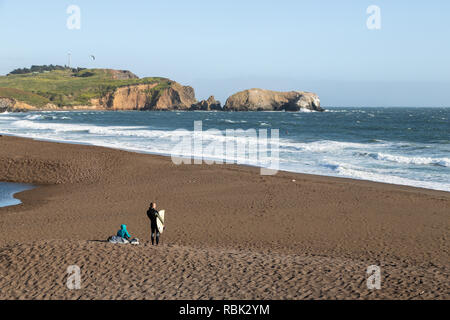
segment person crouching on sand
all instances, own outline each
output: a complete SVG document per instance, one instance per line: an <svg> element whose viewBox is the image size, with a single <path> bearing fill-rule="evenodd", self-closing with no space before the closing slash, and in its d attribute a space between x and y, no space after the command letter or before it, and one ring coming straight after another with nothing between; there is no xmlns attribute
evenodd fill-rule
<svg viewBox="0 0 450 320"><path fill-rule="evenodd" d="M152 245L154 245L155 237L156 235L156 245L160 244L159 243L160 233L157 226L157 219L159 219L163 225L165 223L164 222L156 209L156 203L151 202L148 212L147 210L147 215L150 220L151 224L151 239Z"/></svg>
<svg viewBox="0 0 450 320"><path fill-rule="evenodd" d="M131 237L127 230L127 226L123 224L122 223L121 228L117 233L117 236L123 238L130 241Z"/></svg>

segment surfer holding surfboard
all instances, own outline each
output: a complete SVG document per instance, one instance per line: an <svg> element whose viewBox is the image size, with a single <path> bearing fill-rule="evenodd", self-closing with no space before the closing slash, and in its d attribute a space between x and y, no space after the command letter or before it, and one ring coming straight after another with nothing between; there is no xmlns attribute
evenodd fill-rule
<svg viewBox="0 0 450 320"><path fill-rule="evenodd" d="M160 236L164 230L164 210L161 210L159 213L156 209L156 203L152 202L148 211L147 210L147 215L150 220L151 224L151 241L153 246L156 239L156 245L158 245Z"/></svg>

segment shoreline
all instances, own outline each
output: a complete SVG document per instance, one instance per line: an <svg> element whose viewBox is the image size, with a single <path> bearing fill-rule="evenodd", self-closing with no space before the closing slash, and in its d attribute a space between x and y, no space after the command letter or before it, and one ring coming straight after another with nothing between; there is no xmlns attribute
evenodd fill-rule
<svg viewBox="0 0 450 320"><path fill-rule="evenodd" d="M34 184L37 188L17 194L23 204L0 209L0 223L4 231L0 236L0 249L5 259L0 262L0 272L6 276L0 280L0 298L159 299L203 298L280 299L309 299L340 298L371 299L448 298L450 271L448 267L449 258L448 231L450 227L450 194L446 192L349 179L280 172L274 176L260 176L258 168L235 165L174 165L169 158L93 146L40 141L2 135L0 142L0 180ZM159 209L167 209L167 231L162 235L162 247L149 246L149 223L145 213L150 201L157 201ZM79 292L71 292L64 287L65 271L68 264L79 264L86 275L86 288ZM141 240L142 246L132 247L112 246L103 242L125 222L131 234ZM380 265L387 280L383 290L368 291L365 285L366 267L373 264ZM159 294L150 288L159 284L152 280L158 268L171 268L165 277L164 294ZM133 287L121 287L121 279L126 279ZM30 289L28 281L37 281L38 285ZM217 283L217 275L225 280Z"/></svg>
<svg viewBox="0 0 450 320"><path fill-rule="evenodd" d="M91 143L86 142L63 140L40 138L33 138L24 136L7 134L1 133L0 138L3 136L9 137L13 137L23 139L29 139L35 141L54 143L76 145L95 147L121 151L139 154L154 156L158 156L170 159L172 158L169 154L153 153L134 149L120 148L115 148L107 146L96 145ZM371 180L353 178L340 176L312 174L308 173L292 171L282 170L281 169L276 172L278 173L295 174L304 175L312 177L334 178L339 179L372 183L380 184L384 185L409 188L416 189L419 191L431 191L442 192L450 194L450 191L413 186L411 185L382 182ZM253 168L261 169L263 168L255 165L245 164L233 164L231 165ZM198 158L192 157L189 159L193 160ZM216 160L207 158L203 160ZM208 164L202 163L202 167L204 164L205 166Z"/></svg>

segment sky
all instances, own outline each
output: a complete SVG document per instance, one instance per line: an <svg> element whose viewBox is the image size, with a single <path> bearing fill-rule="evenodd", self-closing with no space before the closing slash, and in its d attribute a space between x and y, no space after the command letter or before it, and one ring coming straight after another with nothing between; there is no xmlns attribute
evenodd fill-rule
<svg viewBox="0 0 450 320"><path fill-rule="evenodd" d="M194 88L198 99L205 99L214 94L223 104L227 97L238 91L256 87L282 91L298 90L316 92L325 106L450 106L450 0L415 1L399 0L220 0L173 0L169 1L137 0L122 1L48 0L33 1L15 0L0 0L0 74L4 75L16 68L47 64L66 65L69 51L73 60L70 65L91 68L110 68L130 70L139 76L163 76ZM80 29L69 29L66 23L73 16L66 11L73 4L80 9ZM366 22L374 16L366 10L374 4L380 11L380 29L369 29ZM91 54L97 58L94 62L89 58Z"/></svg>

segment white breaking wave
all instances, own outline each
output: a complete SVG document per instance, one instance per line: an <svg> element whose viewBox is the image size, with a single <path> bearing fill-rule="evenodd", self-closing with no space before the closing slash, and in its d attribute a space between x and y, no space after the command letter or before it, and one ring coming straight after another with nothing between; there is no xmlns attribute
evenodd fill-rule
<svg viewBox="0 0 450 320"><path fill-rule="evenodd" d="M42 114L44 115L37 114L33 114L25 117L24 119L29 120L49 120L68 119L72 119L69 117L64 116L60 117L51 115Z"/></svg>
<svg viewBox="0 0 450 320"><path fill-rule="evenodd" d="M346 164L342 164L334 162L326 163L325 162L324 166L332 170L340 176L355 179L366 180L384 183L400 185L412 186L430 189L446 191L450 191L450 185L448 184L431 181L420 181L412 179L401 177L391 174L385 174L378 172L373 172L364 168L360 168L350 165Z"/></svg>
<svg viewBox="0 0 450 320"><path fill-rule="evenodd" d="M45 116L44 115L32 114L34 115L29 115L25 117L25 119L32 120L45 119Z"/></svg>
<svg viewBox="0 0 450 320"><path fill-rule="evenodd" d="M146 138L169 139L189 136L193 138L194 136L194 131L184 130L159 130L153 129L143 126L111 126L105 127L101 126L77 124L49 123L44 123L34 122L27 120L21 120L13 122L14 127L18 128L27 129L49 131L55 133L64 133L77 132L96 135L110 136L135 137ZM241 135L236 134L236 135L227 136L224 131L213 132L213 131L203 130L199 136L206 141L219 141L226 142L232 140L237 142L258 143L257 130L254 131L255 136L247 135L245 130ZM280 147L284 144L280 143Z"/></svg>
<svg viewBox="0 0 450 320"><path fill-rule="evenodd" d="M0 121L4 121L9 120L9 121L14 120L16 120L16 118L9 116L5 116L10 113L0 113Z"/></svg>
<svg viewBox="0 0 450 320"><path fill-rule="evenodd" d="M291 142L291 141L286 140L280 143L280 146L290 147L299 150L313 152L331 152L342 151L352 149L354 150L359 149L365 149L373 147L374 143L370 144L347 142L334 141L330 140L316 141L308 143ZM379 147L386 144L378 144Z"/></svg>
<svg viewBox="0 0 450 320"><path fill-rule="evenodd" d="M329 109L325 109L325 112L334 113L346 113L350 111L347 110L341 110Z"/></svg>
<svg viewBox="0 0 450 320"><path fill-rule="evenodd" d="M244 120L240 120L238 121L227 119L225 119L221 121L224 121L222 122L233 124L243 123L247 123L248 122Z"/></svg>
<svg viewBox="0 0 450 320"><path fill-rule="evenodd" d="M99 135L116 136L125 136L148 137L148 138L165 136L164 133L169 134L169 132L161 130L150 130L146 127L142 126L107 126L107 127L91 125L74 124L52 123L44 123L34 122L27 120L14 121L13 125L19 128L37 130L45 130L52 131L56 133L73 132L82 132Z"/></svg>
<svg viewBox="0 0 450 320"><path fill-rule="evenodd" d="M404 156L394 155L383 153L371 153L368 155L377 160L389 161L403 164L426 165L436 165L444 167L450 167L450 158L445 158L447 157L442 158L420 157L408 157Z"/></svg>

